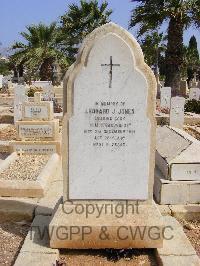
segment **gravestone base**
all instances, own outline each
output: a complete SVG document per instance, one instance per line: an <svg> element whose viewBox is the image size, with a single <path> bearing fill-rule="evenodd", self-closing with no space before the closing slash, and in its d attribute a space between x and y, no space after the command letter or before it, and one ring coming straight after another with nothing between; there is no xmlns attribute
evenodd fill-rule
<svg viewBox="0 0 200 266"><path fill-rule="evenodd" d="M86 211L88 204L95 207L95 203L84 203L80 202L74 205L70 202L65 202L65 204L59 206L55 213L53 218L49 226L49 232L51 236L50 241L50 248L57 248L80 249L98 249L111 248L118 249L141 248L160 248L163 244L163 232L164 228L163 223L163 218L155 204L149 205L138 205L138 212L125 212L121 218L117 218L116 215L121 216L114 212L104 212L100 215L98 215L97 209L86 217L87 212L85 211L81 214L79 214L74 210L77 206L77 210L83 207ZM112 205L114 210L117 208L117 203L107 202L98 203L99 210L104 204Z"/></svg>
<svg viewBox="0 0 200 266"><path fill-rule="evenodd" d="M170 205L168 204L175 205L192 204L196 204L200 202L200 181L175 181L167 180L158 168L157 167L155 171L154 192L154 196L157 203L165 205Z"/></svg>

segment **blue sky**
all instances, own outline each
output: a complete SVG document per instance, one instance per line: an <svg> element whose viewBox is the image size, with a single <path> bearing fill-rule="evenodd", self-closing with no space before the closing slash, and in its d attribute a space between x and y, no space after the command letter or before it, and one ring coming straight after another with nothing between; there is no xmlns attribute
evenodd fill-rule
<svg viewBox="0 0 200 266"><path fill-rule="evenodd" d="M68 4L76 2L77 3L80 1L76 0L0 0L1 4L0 25L0 41L3 47L7 47L15 41L20 40L20 32L25 30L25 26L28 25L41 22L50 23L50 22L58 20L60 15L64 14L67 9ZM130 0L108 0L109 7L113 9L112 21L126 28L128 27L128 22L130 18L130 12L133 7L133 3L130 2ZM198 43L199 49L200 51L200 30L189 29L184 36L184 42L187 43L193 34L196 36ZM135 35L134 31L131 32ZM98 1L102 3L102 0Z"/></svg>

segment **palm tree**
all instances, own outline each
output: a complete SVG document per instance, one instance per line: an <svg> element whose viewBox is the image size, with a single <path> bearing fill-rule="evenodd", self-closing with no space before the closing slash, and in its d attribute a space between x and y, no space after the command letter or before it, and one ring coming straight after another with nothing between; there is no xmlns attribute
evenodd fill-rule
<svg viewBox="0 0 200 266"><path fill-rule="evenodd" d="M105 1L99 5L97 0L88 1L80 0L80 4L72 4L68 6L68 10L61 18L61 27L62 35L60 41L60 45L62 49L66 54L71 63L73 63L78 50L84 38L91 32L96 28L106 23L110 22L109 18L112 13L112 10L108 9L108 5L107 1Z"/></svg>
<svg viewBox="0 0 200 266"><path fill-rule="evenodd" d="M183 48L183 34L185 29L192 25L199 27L200 25L200 9L199 0L130 0L136 3L136 6L132 13L131 19L129 24L130 28L138 25L139 27L138 35L142 35L146 33L151 30L159 29L166 22L168 26L168 41L166 53L166 75L165 86L172 86L172 93L176 95L176 90L179 89L180 84L181 66L183 62L183 57L184 53Z"/></svg>
<svg viewBox="0 0 200 266"><path fill-rule="evenodd" d="M56 23L53 23L48 26L45 25L41 23L37 25L26 26L27 32L22 32L21 35L27 43L17 42L11 48L16 52L11 56L11 60L16 66L22 65L27 68L27 72L34 76L39 71L39 76L41 80L51 80L52 76L52 65L56 60L62 67L66 67L68 64L67 60L64 54L59 50L57 41L59 34L59 30L56 25Z"/></svg>

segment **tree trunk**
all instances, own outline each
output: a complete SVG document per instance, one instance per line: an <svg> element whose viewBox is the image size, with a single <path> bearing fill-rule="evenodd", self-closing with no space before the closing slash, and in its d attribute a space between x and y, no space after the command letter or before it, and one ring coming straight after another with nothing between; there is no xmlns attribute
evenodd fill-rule
<svg viewBox="0 0 200 266"><path fill-rule="evenodd" d="M45 59L40 68L40 80L43 81L48 81L52 80L52 65L53 61L50 59Z"/></svg>
<svg viewBox="0 0 200 266"><path fill-rule="evenodd" d="M172 88L172 96L174 96L179 94L180 85L181 73L181 66L183 62L183 37L184 25L181 20L182 20L180 15L175 16L170 19L168 31L168 42L166 54L166 75L165 86L168 86Z"/></svg>

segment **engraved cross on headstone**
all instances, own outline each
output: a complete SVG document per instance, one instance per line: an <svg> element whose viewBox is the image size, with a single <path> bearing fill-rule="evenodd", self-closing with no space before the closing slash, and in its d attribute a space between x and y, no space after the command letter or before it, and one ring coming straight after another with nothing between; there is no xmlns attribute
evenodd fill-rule
<svg viewBox="0 0 200 266"><path fill-rule="evenodd" d="M101 64L101 66L110 66L109 76L110 76L109 84L109 88L112 88L112 82L113 68L114 66L118 66L119 68L120 64L113 64L113 59L111 55L110 57L110 64Z"/></svg>

